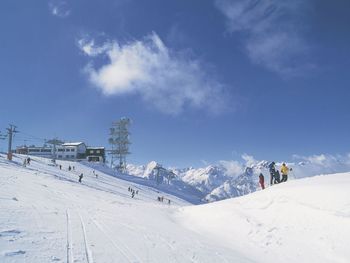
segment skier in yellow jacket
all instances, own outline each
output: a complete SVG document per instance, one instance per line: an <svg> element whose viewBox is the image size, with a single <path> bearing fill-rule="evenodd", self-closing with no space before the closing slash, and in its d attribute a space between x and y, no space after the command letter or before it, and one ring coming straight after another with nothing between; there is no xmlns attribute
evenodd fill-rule
<svg viewBox="0 0 350 263"><path fill-rule="evenodd" d="M290 170L291 170L293 169L288 168L285 163L283 163L281 168L282 178L281 182L286 182L288 178L288 174Z"/></svg>

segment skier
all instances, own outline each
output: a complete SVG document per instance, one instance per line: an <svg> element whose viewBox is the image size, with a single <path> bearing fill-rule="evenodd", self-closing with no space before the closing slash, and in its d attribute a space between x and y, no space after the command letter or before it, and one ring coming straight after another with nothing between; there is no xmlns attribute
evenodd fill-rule
<svg viewBox="0 0 350 263"><path fill-rule="evenodd" d="M290 169L285 165L287 164L283 163L281 168L282 178L281 182L286 182L288 179L288 175L289 171L293 170L291 169Z"/></svg>
<svg viewBox="0 0 350 263"><path fill-rule="evenodd" d="M81 183L82 182L83 174L82 172L79 177L79 183Z"/></svg>
<svg viewBox="0 0 350 263"><path fill-rule="evenodd" d="M273 185L273 180L275 177L276 170L275 167L275 163L274 161L269 165L270 179L270 185Z"/></svg>
<svg viewBox="0 0 350 263"><path fill-rule="evenodd" d="M281 182L280 179L280 174L278 170L276 170L274 176L274 184L277 184Z"/></svg>
<svg viewBox="0 0 350 263"><path fill-rule="evenodd" d="M24 159L23 164L24 167L26 167L27 161L28 160Z"/></svg>
<svg viewBox="0 0 350 263"><path fill-rule="evenodd" d="M264 190L265 188L264 181L264 177L262 173L260 173L259 178L259 183L262 189Z"/></svg>
<svg viewBox="0 0 350 263"><path fill-rule="evenodd" d="M62 165L59 165L59 169L62 170Z"/></svg>
<svg viewBox="0 0 350 263"><path fill-rule="evenodd" d="M29 156L27 159L27 164L30 165L31 158Z"/></svg>
<svg viewBox="0 0 350 263"><path fill-rule="evenodd" d="M71 171L71 166L69 166L68 169L68 171Z"/></svg>
<svg viewBox="0 0 350 263"><path fill-rule="evenodd" d="M132 191L131 197L134 198L135 194L135 191Z"/></svg>

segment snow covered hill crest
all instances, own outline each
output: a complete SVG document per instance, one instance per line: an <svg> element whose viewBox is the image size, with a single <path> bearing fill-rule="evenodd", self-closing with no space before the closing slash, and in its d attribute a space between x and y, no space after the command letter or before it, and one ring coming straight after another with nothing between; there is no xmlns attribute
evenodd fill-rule
<svg viewBox="0 0 350 263"><path fill-rule="evenodd" d="M163 183L167 183L168 178L172 178L170 184L181 184L181 188L190 187L195 189L201 193L196 196L201 197L203 202L211 202L245 195L256 191L260 189L258 182L258 177L261 172L265 177L265 184L268 185L269 177L268 165L271 163L265 160L261 161L256 160L251 156L244 154L242 158L244 162L232 161L221 161L214 165L209 165L202 168L168 168L163 170L158 179L156 177L155 167L160 166L157 162L153 161L146 165L140 166L129 164L127 168L128 174L150 180L159 180ZM293 169L289 176L291 180L323 174L342 172L346 172L350 170L350 155L344 156L334 156L321 154L308 157L299 156L295 156L295 162L286 164ZM277 162L277 168L281 167L282 162Z"/></svg>

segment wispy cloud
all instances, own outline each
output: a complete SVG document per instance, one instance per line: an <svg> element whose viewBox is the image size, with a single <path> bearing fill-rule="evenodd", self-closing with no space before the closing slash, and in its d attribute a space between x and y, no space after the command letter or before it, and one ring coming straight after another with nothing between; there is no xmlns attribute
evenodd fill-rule
<svg viewBox="0 0 350 263"><path fill-rule="evenodd" d="M51 0L49 3L49 9L52 15L62 18L64 18L70 15L71 11L69 7L67 2L63 0Z"/></svg>
<svg viewBox="0 0 350 263"><path fill-rule="evenodd" d="M233 178L234 178L240 175L244 172L244 165L241 163L237 161L231 160L222 160L218 162L224 169L225 167L226 173L227 175Z"/></svg>
<svg viewBox="0 0 350 263"><path fill-rule="evenodd" d="M278 169L284 161L289 167L293 169L291 173L292 178L301 178L314 176L324 174L329 174L346 172L350 172L350 153L348 154L316 154L308 156L299 155L295 154L292 157L292 161L280 160L274 160L277 164ZM257 160L252 156L247 154L243 154L240 158L244 161L227 160L229 161L223 160L219 161L219 165L220 164L227 169L228 174L236 175L236 176L241 174L245 167L255 167L258 169L254 171L258 174L258 173L262 172L266 175L270 174L269 173L268 168L261 168L260 164L264 164L268 163L273 160L268 161L264 160Z"/></svg>
<svg viewBox="0 0 350 263"><path fill-rule="evenodd" d="M321 154L317 155L306 156L296 155L292 155L295 161L299 162L299 166L295 166L295 170L296 177L302 177L321 174L348 172L350 171L350 154L342 155Z"/></svg>
<svg viewBox="0 0 350 263"><path fill-rule="evenodd" d="M129 93L138 94L146 103L167 114L178 114L188 108L206 109L210 112L217 113L225 109L227 97L223 94L224 86L207 72L204 65L201 61L189 58L180 52L177 52L168 48L156 33L152 33L141 40L123 44L121 44L116 41L110 41L98 46L94 41L85 38L78 41L79 47L91 60L85 69L91 83L107 96L116 95L121 95ZM97 68L93 63L98 57L103 57L107 59L106 63Z"/></svg>
<svg viewBox="0 0 350 263"><path fill-rule="evenodd" d="M239 35L243 40L245 50L251 61L256 64L263 66L271 71L275 72L288 76L301 73L304 70L309 69L313 66L308 60L309 46L304 36L304 28L302 24L308 5L309 1L305 0L238 0L234 1L224 0L216 0L216 7L223 13L227 19L227 27L230 32Z"/></svg>

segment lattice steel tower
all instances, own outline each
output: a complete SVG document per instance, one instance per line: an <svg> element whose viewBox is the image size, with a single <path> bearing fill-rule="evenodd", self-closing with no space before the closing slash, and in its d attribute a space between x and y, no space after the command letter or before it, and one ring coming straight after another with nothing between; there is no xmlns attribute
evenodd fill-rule
<svg viewBox="0 0 350 263"><path fill-rule="evenodd" d="M119 171L124 172L126 171L126 155L130 154L129 149L129 145L131 144L130 140L130 136L129 127L132 121L128 118L124 117L118 121L113 123L110 129L110 135L109 142L112 148L111 153L111 166L118 169ZM119 160L119 164L115 166L114 162Z"/></svg>

